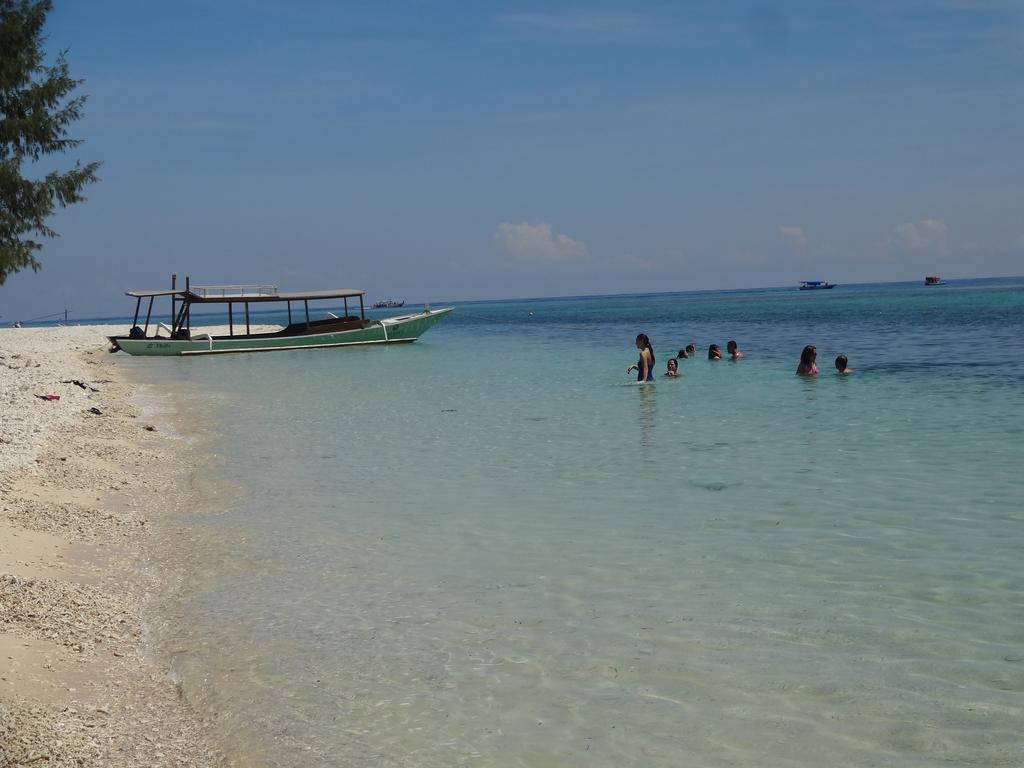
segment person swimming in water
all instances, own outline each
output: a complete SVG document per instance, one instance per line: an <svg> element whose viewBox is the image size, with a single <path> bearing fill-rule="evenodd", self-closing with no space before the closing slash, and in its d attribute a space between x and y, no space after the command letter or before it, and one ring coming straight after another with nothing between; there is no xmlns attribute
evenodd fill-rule
<svg viewBox="0 0 1024 768"><path fill-rule="evenodd" d="M715 344L710 344L708 351L708 360L721 360L721 351L719 345Z"/></svg>
<svg viewBox="0 0 1024 768"><path fill-rule="evenodd" d="M670 358L667 362L667 370L664 376L667 377L679 377L680 375L678 371L678 361L674 358Z"/></svg>
<svg viewBox="0 0 1024 768"><path fill-rule="evenodd" d="M682 359L687 359L689 356L689 354L685 348L684 349L680 349L677 355L677 358Z"/></svg>
<svg viewBox="0 0 1024 768"><path fill-rule="evenodd" d="M642 382L649 382L654 381L654 377L653 370L655 362L654 351L646 334L641 333L637 335L635 343L640 352L640 356L637 363L628 367L626 372L630 374L633 370L637 370L638 374L637 381Z"/></svg>
<svg viewBox="0 0 1024 768"><path fill-rule="evenodd" d="M816 363L816 347L813 345L806 345L802 351L799 365L796 370L796 374L802 376L816 376L819 372Z"/></svg>
<svg viewBox="0 0 1024 768"><path fill-rule="evenodd" d="M737 342L734 340L727 341L727 351L730 355L730 359L734 361L742 359L743 353L738 348Z"/></svg>
<svg viewBox="0 0 1024 768"><path fill-rule="evenodd" d="M852 369L848 368L848 357L844 354L840 354L835 360L835 366L839 375L846 375L852 373Z"/></svg>

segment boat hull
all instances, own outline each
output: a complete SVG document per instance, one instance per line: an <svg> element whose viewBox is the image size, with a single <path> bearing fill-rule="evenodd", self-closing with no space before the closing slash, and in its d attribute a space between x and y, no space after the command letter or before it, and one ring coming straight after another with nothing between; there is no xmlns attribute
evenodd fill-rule
<svg viewBox="0 0 1024 768"><path fill-rule="evenodd" d="M445 308L385 319L361 328L304 335L273 335L256 337L234 336L205 339L132 338L125 336L110 337L110 341L119 349L131 355L142 356L177 356L324 348L378 344L412 343L452 309Z"/></svg>

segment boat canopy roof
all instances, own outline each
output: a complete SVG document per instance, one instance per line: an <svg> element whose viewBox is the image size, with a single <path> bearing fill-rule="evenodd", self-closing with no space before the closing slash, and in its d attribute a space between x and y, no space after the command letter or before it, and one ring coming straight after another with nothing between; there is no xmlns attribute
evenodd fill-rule
<svg viewBox="0 0 1024 768"><path fill-rule="evenodd" d="M176 296L191 303L267 302L296 301L362 297L366 291L355 289L339 289L303 292L279 292L275 286L249 286L233 285L231 286L193 286L188 290L128 291L126 295L138 298L150 298L162 296Z"/></svg>
<svg viewBox="0 0 1024 768"><path fill-rule="evenodd" d="M137 298L145 298L174 295L181 296L185 293L183 290L158 290L156 291L127 291L126 295Z"/></svg>

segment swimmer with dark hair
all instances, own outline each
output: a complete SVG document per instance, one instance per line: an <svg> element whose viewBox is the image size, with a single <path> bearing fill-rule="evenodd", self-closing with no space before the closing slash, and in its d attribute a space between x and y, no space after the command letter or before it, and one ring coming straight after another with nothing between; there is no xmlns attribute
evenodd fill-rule
<svg viewBox="0 0 1024 768"><path fill-rule="evenodd" d="M664 376L672 378L675 377L679 377L680 375L678 371L678 361L674 358L670 358L667 362L667 370Z"/></svg>
<svg viewBox="0 0 1024 768"><path fill-rule="evenodd" d="M637 363L628 367L626 373L630 373L635 369L638 373L637 381L641 382L650 382L654 381L653 369L655 362L654 351L649 339L646 334L641 333L637 335L635 343L636 347L640 350L640 356Z"/></svg>
<svg viewBox="0 0 1024 768"><path fill-rule="evenodd" d="M719 345L715 344L710 344L708 351L708 360L721 360L721 351Z"/></svg>
<svg viewBox="0 0 1024 768"><path fill-rule="evenodd" d="M738 348L737 342L734 340L727 341L727 351L729 354L731 360L736 361L742 359L743 353Z"/></svg>
<svg viewBox="0 0 1024 768"><path fill-rule="evenodd" d="M840 354L835 360L835 366L839 375L846 375L852 373L852 369L848 368L848 357L844 354Z"/></svg>
<svg viewBox="0 0 1024 768"><path fill-rule="evenodd" d="M796 370L796 374L802 376L816 376L819 372L816 363L816 347L813 345L806 345L802 351L799 365Z"/></svg>

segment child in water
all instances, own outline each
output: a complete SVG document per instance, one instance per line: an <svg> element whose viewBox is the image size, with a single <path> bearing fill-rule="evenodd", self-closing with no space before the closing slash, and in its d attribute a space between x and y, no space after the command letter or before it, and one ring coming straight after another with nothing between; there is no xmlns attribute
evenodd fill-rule
<svg viewBox="0 0 1024 768"><path fill-rule="evenodd" d="M678 371L678 361L674 358L670 358L667 362L667 370L664 377L679 377L680 375Z"/></svg>
<svg viewBox="0 0 1024 768"><path fill-rule="evenodd" d="M819 372L816 363L816 347L813 345L806 345L802 351L799 365L796 370L796 374L802 376L816 376Z"/></svg>
<svg viewBox="0 0 1024 768"><path fill-rule="evenodd" d="M852 369L848 368L848 359L845 354L841 354L835 359L835 364L838 374L845 375L852 373Z"/></svg>

